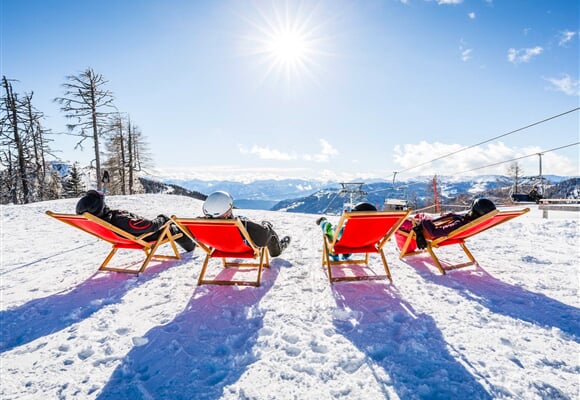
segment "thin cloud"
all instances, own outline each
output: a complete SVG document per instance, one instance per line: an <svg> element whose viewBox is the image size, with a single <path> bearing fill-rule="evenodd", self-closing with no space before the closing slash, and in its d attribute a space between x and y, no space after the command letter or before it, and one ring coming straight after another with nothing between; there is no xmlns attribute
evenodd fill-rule
<svg viewBox="0 0 580 400"><path fill-rule="evenodd" d="M249 149L241 145L239 147L240 154L247 155L256 155L258 158L266 160L289 161L301 159L307 161L320 162L318 163L329 162L332 157L336 157L339 153L329 142L321 138L319 141L321 148L319 152L314 154L305 154L300 157L298 155L285 152L275 149L273 149L267 146L265 147L254 145Z"/></svg>
<svg viewBox="0 0 580 400"><path fill-rule="evenodd" d="M293 155L274 149L267 147L262 147L255 145L249 150L242 146L240 146L240 154L246 154L257 155L260 159L285 161L297 159L297 156Z"/></svg>
<svg viewBox="0 0 580 400"><path fill-rule="evenodd" d="M437 0L437 4L442 5L450 5L459 4L463 3L463 0ZM398 0L403 4L410 4L410 0ZM429 0L424 0L427 1L431 1Z"/></svg>
<svg viewBox="0 0 580 400"><path fill-rule="evenodd" d="M539 55L543 52L543 48L540 46L535 46L537 47L521 49L517 50L511 47L508 51L508 61L514 64L526 63L531 61L532 58Z"/></svg>
<svg viewBox="0 0 580 400"><path fill-rule="evenodd" d="M471 19L476 19L476 13L474 12L470 12L469 14L468 12L468 17Z"/></svg>
<svg viewBox="0 0 580 400"><path fill-rule="evenodd" d="M471 49L466 49L461 52L461 57L462 61L466 62L467 61L471 59L471 54L473 50Z"/></svg>
<svg viewBox="0 0 580 400"><path fill-rule="evenodd" d="M307 154L303 156L303 159L308 161L323 162L328 162L332 158L338 155L339 153L329 142L323 139L320 139L319 142L322 148L320 152L316 154Z"/></svg>
<svg viewBox="0 0 580 400"><path fill-rule="evenodd" d="M567 30L565 31L560 32L559 39L559 46L566 46L567 43L574 39L574 37L578 35L579 33L580 32Z"/></svg>
<svg viewBox="0 0 580 400"><path fill-rule="evenodd" d="M575 96L580 96L580 81L572 79L568 74L564 74L562 78L558 79L559 78L544 78L553 85L549 89L562 92L568 95Z"/></svg>
<svg viewBox="0 0 580 400"><path fill-rule="evenodd" d="M466 62L472 58L471 55L471 54L473 51L473 49L465 47L465 41L462 39L461 39L459 47L460 52L462 61Z"/></svg>

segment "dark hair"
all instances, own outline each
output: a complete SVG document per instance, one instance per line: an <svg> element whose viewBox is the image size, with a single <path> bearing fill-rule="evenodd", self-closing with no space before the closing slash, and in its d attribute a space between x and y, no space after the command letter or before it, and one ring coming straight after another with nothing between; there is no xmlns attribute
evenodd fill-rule
<svg viewBox="0 0 580 400"><path fill-rule="evenodd" d="M100 218L103 214L105 209L104 193L94 190L90 190L77 202L76 209L76 214L80 215L87 212Z"/></svg>
<svg viewBox="0 0 580 400"><path fill-rule="evenodd" d="M495 204L490 200L485 198L475 199L472 205L470 211L466 215L466 217L472 220L476 219L496 209Z"/></svg>
<svg viewBox="0 0 580 400"><path fill-rule="evenodd" d="M358 202L360 203L356 204L352 210L353 211L377 211L377 209L375 206L370 203L366 202Z"/></svg>

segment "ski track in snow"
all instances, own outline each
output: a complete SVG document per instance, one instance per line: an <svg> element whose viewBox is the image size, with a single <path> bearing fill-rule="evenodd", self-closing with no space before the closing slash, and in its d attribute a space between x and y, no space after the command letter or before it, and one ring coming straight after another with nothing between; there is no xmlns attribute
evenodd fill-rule
<svg viewBox="0 0 580 400"><path fill-rule="evenodd" d="M578 295L579 249L579 218L577 213L553 213L545 220L535 206L530 213L470 239L468 246L482 267L455 270L442 277L426 255L399 260L394 240L386 246L393 282L375 281L329 284L321 262L322 239L315 215L237 209L237 214L272 222L279 234L293 236L290 248L264 271L261 288L195 285L204 255L199 249L177 261L153 262L140 276L96 271L109 250L109 245L45 215L43 211L72 212L76 200L70 199L19 206L2 206L1 327L1 399L12 399L370 399L579 399L580 312ZM201 201L172 195L136 195L108 197L110 207L128 209L151 218L161 213L186 217L201 215ZM114 258L112 263L132 264L142 259L142 253L133 251ZM443 258L456 258L463 253L453 246L439 250ZM374 254L370 264L380 272L380 259Z"/></svg>

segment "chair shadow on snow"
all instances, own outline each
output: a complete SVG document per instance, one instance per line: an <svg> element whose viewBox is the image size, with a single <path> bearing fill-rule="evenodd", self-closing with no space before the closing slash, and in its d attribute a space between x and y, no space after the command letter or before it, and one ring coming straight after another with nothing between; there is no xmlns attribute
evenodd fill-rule
<svg viewBox="0 0 580 400"><path fill-rule="evenodd" d="M144 335L144 345L134 347L124 358L97 399L142 399L146 398L178 400L183 399L220 399L225 387L237 381L250 364L257 360L252 351L263 323L263 316L257 306L264 295L270 290L278 275L279 269L289 263L278 258L271 261L270 268L264 269L262 282L260 287L212 285L197 286L186 308L166 325L155 327ZM228 269L224 269L218 278L228 279Z"/></svg>
<svg viewBox="0 0 580 400"><path fill-rule="evenodd" d="M132 274L108 272L97 272L70 291L32 300L20 306L0 312L0 353L4 352L62 330L87 318L104 307L120 302L124 295L130 290L156 277L162 272L170 267L186 263L191 260L191 256L185 253L180 261L161 261L151 266L142 274L138 278Z"/></svg>
<svg viewBox="0 0 580 400"><path fill-rule="evenodd" d="M580 309L551 298L543 294L532 292L521 287L504 282L496 278L480 267L454 271L444 276L436 275L429 271L425 265L419 258L415 260L405 260L409 265L413 266L424 279L453 289L470 301L475 301L493 312L548 328L556 328L572 338L575 342L580 342Z"/></svg>
<svg viewBox="0 0 580 400"><path fill-rule="evenodd" d="M491 399L492 397L474 376L457 360L449 353L447 344L433 318L425 314L417 314L409 303L401 299L395 287L375 282L361 282L354 284L335 284L332 288L334 297L338 307L334 320L337 330L354 344L368 357L367 364L380 385L392 387L400 399L415 399L419 398L440 399L462 398L469 399ZM390 394L385 390L385 398L391 398Z"/></svg>

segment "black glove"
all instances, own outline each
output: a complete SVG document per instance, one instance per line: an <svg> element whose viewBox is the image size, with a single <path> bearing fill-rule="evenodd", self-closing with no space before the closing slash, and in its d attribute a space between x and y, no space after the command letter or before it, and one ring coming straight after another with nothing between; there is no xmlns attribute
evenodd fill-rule
<svg viewBox="0 0 580 400"><path fill-rule="evenodd" d="M416 242L417 246L419 249L423 249L427 248L427 242L424 236L422 227L421 223L413 228L414 233L415 231L416 238Z"/></svg>
<svg viewBox="0 0 580 400"><path fill-rule="evenodd" d="M321 217L316 220L316 224L319 225L323 222L321 221L325 221L326 219L325 217Z"/></svg>

